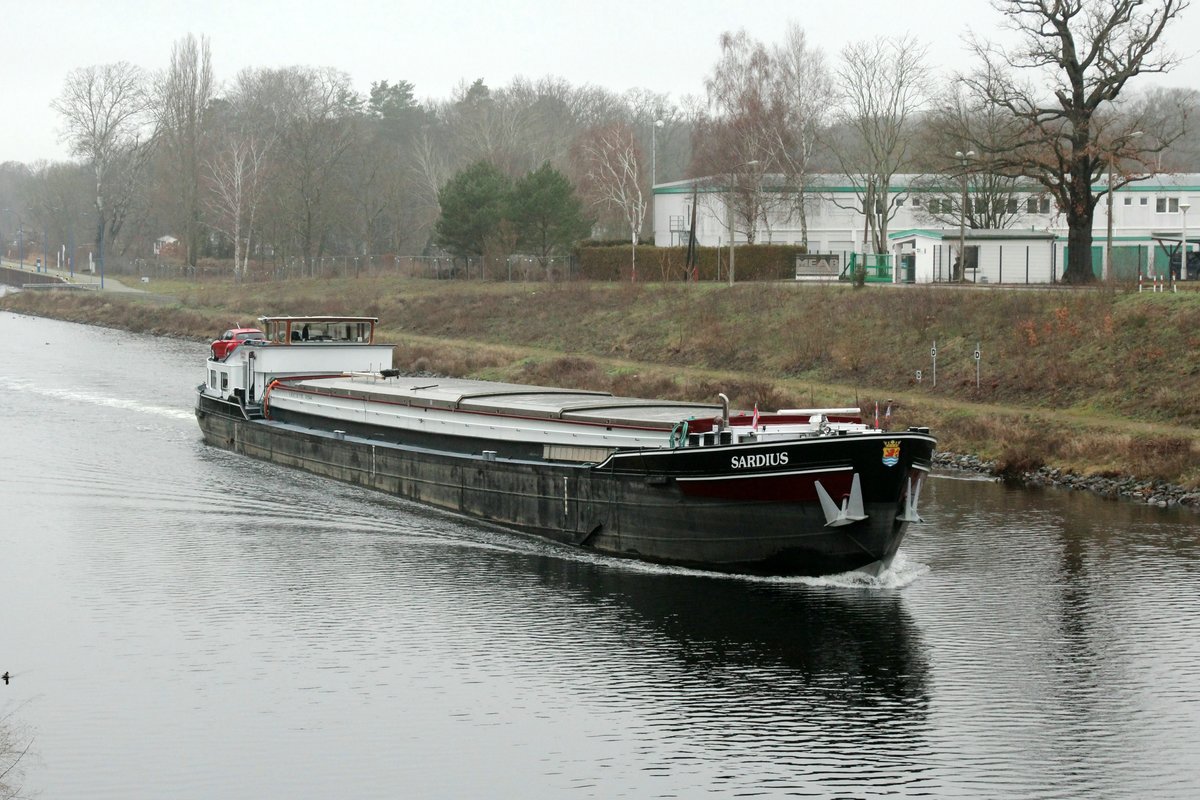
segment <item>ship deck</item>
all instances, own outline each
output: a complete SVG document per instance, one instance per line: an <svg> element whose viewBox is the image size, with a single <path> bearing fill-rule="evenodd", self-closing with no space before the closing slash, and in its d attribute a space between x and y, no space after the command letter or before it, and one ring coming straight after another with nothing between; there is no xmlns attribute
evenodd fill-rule
<svg viewBox="0 0 1200 800"><path fill-rule="evenodd" d="M289 381L289 385L318 394L358 398L366 401L437 409L618 426L669 430L681 420L718 418L723 411L720 405L620 397L608 393L452 378L345 376Z"/></svg>

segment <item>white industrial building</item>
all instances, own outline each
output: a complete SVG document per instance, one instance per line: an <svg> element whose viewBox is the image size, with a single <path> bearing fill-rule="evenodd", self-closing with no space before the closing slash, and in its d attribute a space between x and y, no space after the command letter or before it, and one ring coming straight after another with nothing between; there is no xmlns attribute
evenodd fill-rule
<svg viewBox="0 0 1200 800"><path fill-rule="evenodd" d="M1052 283L1060 278L1066 261L1067 221L1041 187L1031 184L1026 192L1018 190L1007 200L1016 213L1012 226L1001 230L960 230L959 224L947 224L945 214L930 214L929 204L945 202L946 192L914 187L919 176L899 175L890 190L890 202L895 212L889 223L890 281L926 283L951 280L962 236L967 250L966 280L981 283ZM1171 253L1176 252L1185 234L1192 251L1200 249L1200 206L1191 220L1187 219L1192 197L1200 199L1200 174L1163 174L1115 189L1112 199L1112 275L1125 278L1168 273ZM864 218L854 185L843 176L814 176L806 200L809 253L823 257L822 266L835 273L864 250ZM729 246L730 232L724 190L715 179L657 184L653 191L653 236L656 246L685 246L695 201L697 243L708 247ZM755 243L802 244L798 215L787 213L793 202L770 202L765 223L759 223ZM1097 277L1107 274L1108 200L1101 196L1094 218L1092 264ZM746 242L745 231L734 227L734 246Z"/></svg>

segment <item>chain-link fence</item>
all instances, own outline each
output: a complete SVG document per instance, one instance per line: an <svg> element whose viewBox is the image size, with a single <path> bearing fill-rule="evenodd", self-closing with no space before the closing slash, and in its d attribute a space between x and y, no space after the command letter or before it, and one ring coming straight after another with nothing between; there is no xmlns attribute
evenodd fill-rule
<svg viewBox="0 0 1200 800"><path fill-rule="evenodd" d="M559 281L576 279L579 271L576 260L570 257L537 258L532 256L514 255L502 258L463 258L385 255L363 256L328 256L309 259L290 257L261 262L251 261L244 273L230 263L202 262L195 267L157 259L130 259L119 257L106 259L105 270L111 275L129 275L160 280L225 280L274 281L307 278L350 278L389 275L405 277L447 280L518 281Z"/></svg>

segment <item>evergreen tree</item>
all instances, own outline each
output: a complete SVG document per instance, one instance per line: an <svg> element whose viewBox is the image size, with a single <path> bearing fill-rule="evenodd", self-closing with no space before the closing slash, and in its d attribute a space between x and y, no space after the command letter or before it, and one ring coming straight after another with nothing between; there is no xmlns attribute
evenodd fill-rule
<svg viewBox="0 0 1200 800"><path fill-rule="evenodd" d="M562 255L569 251L577 240L587 237L593 222L584 217L581 203L568 179L547 162L538 169L527 174L515 184L510 207L511 218L516 230L519 246L525 251L537 254L543 261L553 255Z"/></svg>
<svg viewBox="0 0 1200 800"><path fill-rule="evenodd" d="M512 187L510 179L487 161L478 161L452 177L438 193L441 215L435 227L436 243L457 257L467 258L480 256L484 253L488 240L496 234L507 213Z"/></svg>

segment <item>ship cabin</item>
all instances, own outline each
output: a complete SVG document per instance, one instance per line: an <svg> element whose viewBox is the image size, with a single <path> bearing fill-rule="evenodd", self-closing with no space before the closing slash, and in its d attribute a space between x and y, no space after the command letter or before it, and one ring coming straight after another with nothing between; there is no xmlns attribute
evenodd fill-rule
<svg viewBox="0 0 1200 800"><path fill-rule="evenodd" d="M372 344L377 318L368 317L315 316L303 317L263 317L259 318L260 326L269 342L288 345L310 343L359 343Z"/></svg>
<svg viewBox="0 0 1200 800"><path fill-rule="evenodd" d="M345 316L262 317L258 320L265 339L240 341L223 359L209 357L203 393L211 398L235 402L249 410L261 406L263 394L273 381L280 378L303 376L338 376L355 372L376 372L393 369L393 346L374 344L374 332L378 319L373 317Z"/></svg>

